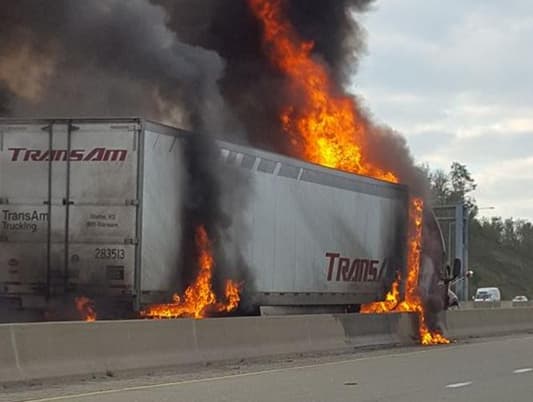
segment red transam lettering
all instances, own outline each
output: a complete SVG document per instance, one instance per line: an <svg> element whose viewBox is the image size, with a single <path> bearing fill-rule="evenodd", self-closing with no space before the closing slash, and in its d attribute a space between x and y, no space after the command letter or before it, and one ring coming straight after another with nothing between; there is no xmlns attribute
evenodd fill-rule
<svg viewBox="0 0 533 402"><path fill-rule="evenodd" d="M41 152L40 150L27 150L24 156L24 161L28 161L31 157L31 160L36 161L38 161L38 158Z"/></svg>
<svg viewBox="0 0 533 402"><path fill-rule="evenodd" d="M86 161L102 161L104 156L105 148L95 148L89 152L84 158L83 160Z"/></svg>
<svg viewBox="0 0 533 402"><path fill-rule="evenodd" d="M115 161L120 160L118 161L123 161L126 159L127 151L123 149L107 149L106 151L105 149L104 159L105 161L112 160L110 161Z"/></svg>
<svg viewBox="0 0 533 402"><path fill-rule="evenodd" d="M18 161L66 161L68 160L73 162L78 161L126 161L128 151L125 149L109 149L102 147L94 148L90 150L78 149L74 149L69 152L65 149L53 150L42 150L13 147L7 149L12 152L11 161L17 162Z"/></svg>
<svg viewBox="0 0 533 402"><path fill-rule="evenodd" d="M356 258L352 260L348 257L343 256L339 253L326 252L325 256L330 260L327 269L327 281L332 281L335 268L337 269L335 277L335 281L340 281L369 282L380 281L384 266L383 264L379 273L378 268L379 260L361 259Z"/></svg>
<svg viewBox="0 0 533 402"><path fill-rule="evenodd" d="M338 253L334 253L326 252L326 257L330 258L330 260L328 270L327 280L331 282L334 267L335 259L341 255Z"/></svg>
<svg viewBox="0 0 533 402"><path fill-rule="evenodd" d="M71 161L82 161L84 156L84 150L76 149L72 150L71 149L70 160Z"/></svg>
<svg viewBox="0 0 533 402"><path fill-rule="evenodd" d="M350 271L349 273L350 265L350 259L348 258L341 257L339 260L337 272L337 280L338 282L341 278L341 272L342 274L342 280L345 281L349 280L350 276Z"/></svg>
<svg viewBox="0 0 533 402"><path fill-rule="evenodd" d="M12 157L11 161L17 161L19 156L20 152L25 150L27 148L8 148L8 150L12 151Z"/></svg>
<svg viewBox="0 0 533 402"><path fill-rule="evenodd" d="M36 155L32 155L31 158L32 160L37 161L47 161L51 159L54 160L54 151L50 152L51 151L47 151L43 152L39 151L38 152ZM52 152L52 156L50 159L50 155Z"/></svg>
<svg viewBox="0 0 533 402"><path fill-rule="evenodd" d="M51 156L46 160L50 160L50 158L54 161L66 161L67 159L67 150L52 150L51 152Z"/></svg>
<svg viewBox="0 0 533 402"><path fill-rule="evenodd" d="M379 262L378 260L372 260L369 262L369 266L368 275L370 281L374 281L378 280L378 269L377 264L378 266Z"/></svg>

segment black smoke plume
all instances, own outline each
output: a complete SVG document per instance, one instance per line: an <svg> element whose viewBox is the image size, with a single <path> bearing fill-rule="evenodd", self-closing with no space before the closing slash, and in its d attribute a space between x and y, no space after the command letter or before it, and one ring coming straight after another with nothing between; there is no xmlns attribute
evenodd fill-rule
<svg viewBox="0 0 533 402"><path fill-rule="evenodd" d="M0 117L3 116L8 116L9 114L9 98L8 91L0 87Z"/></svg>
<svg viewBox="0 0 533 402"><path fill-rule="evenodd" d="M167 0L150 0L166 8L168 16L167 26L187 43L216 51L226 62L225 74L220 82L223 97L246 130L247 137L253 145L298 157L286 134L282 130L279 117L289 98L293 101L294 97L289 91L286 79L271 63L262 44L260 25L251 13L247 0L236 0L223 2L216 0L179 1ZM291 22L301 39L314 42L313 57L327 68L341 91L353 77L360 58L366 53L365 40L367 35L354 16L370 9L373 0L285 0L283 4ZM427 181L422 173L414 167L414 162L404 138L393 130L373 123L368 112L361 106L355 111L370 131L368 148L373 150L372 161L384 168L396 172L404 183L409 184L415 193L424 196L428 193Z"/></svg>
<svg viewBox="0 0 533 402"><path fill-rule="evenodd" d="M221 128L232 119L226 109L217 84L224 72L224 62L216 52L182 42L165 24L166 16L164 9L145 0L115 0L95 1L73 0L8 0L3 3L0 19L0 78L15 97L12 107L12 114L18 116L126 116L138 115L207 131Z"/></svg>
<svg viewBox="0 0 533 402"><path fill-rule="evenodd" d="M223 95L237 117L245 127L248 138L252 144L287 154L294 153L284 133L281 132L279 121L280 110L285 106L284 101L288 96L285 78L271 65L262 48L260 25L251 13L246 0L221 1L217 0L178 1L168 0L151 0L166 9L169 16L167 24L181 38L191 44L216 51L226 62L226 71L220 83ZM363 30L353 17L352 12L364 12L372 2L368 0L291 0L285 2L291 21L303 38L314 41L315 56L325 63L339 82L346 82L348 78L356 69L359 57L365 50Z"/></svg>
<svg viewBox="0 0 533 402"><path fill-rule="evenodd" d="M225 281L231 279L237 282L246 284L245 291L250 291L253 284L245 261L241 254L239 249L228 250L224 245L233 244L230 229L233 223L232 214L242 210L246 207L247 197L247 179L237 167L225 164L212 138L206 135L192 135L186 140L185 151L187 157L185 161L186 178L184 185L187 191L184 197L184 205L181 222L184 234L181 246L182 254L182 264L185 269L181 270L181 284L186 285L194 281L198 262L198 252L193 235L199 226L204 226L213 248L216 267L214 271L214 290L219 298L223 298ZM180 291L186 290L182 287Z"/></svg>

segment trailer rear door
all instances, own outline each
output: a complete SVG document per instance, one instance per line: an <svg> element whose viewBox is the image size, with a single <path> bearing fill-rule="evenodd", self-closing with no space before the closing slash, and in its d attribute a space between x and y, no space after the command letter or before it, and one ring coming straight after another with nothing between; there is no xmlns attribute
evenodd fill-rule
<svg viewBox="0 0 533 402"><path fill-rule="evenodd" d="M137 241L136 233L137 193L138 135L139 131L138 124L83 123L74 125L71 131L69 148L72 156L67 173L67 190L66 221L65 225L67 229L65 257L70 284L83 289L91 286L92 293L118 294L131 295L133 289L135 260ZM83 160L78 160L79 155L84 155Z"/></svg>
<svg viewBox="0 0 533 402"><path fill-rule="evenodd" d="M91 123L62 120L53 122L7 123L0 124L0 202L1 214L0 239L0 294L20 298L24 301L43 299L68 293L111 294L131 294L133 289L133 274L135 265L137 194L137 158L138 124L105 122Z"/></svg>

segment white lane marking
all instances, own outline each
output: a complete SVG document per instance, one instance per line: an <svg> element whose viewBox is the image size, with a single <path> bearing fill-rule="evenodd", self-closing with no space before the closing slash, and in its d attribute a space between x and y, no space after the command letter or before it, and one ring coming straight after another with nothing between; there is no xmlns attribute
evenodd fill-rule
<svg viewBox="0 0 533 402"><path fill-rule="evenodd" d="M517 369L512 372L515 374L520 374L529 372L533 371L533 368L523 368L521 369Z"/></svg>
<svg viewBox="0 0 533 402"><path fill-rule="evenodd" d="M14 327L10 326L10 332L11 344L14 355L16 366L20 373L24 376L24 373L21 367L19 355L18 348L14 331Z"/></svg>
<svg viewBox="0 0 533 402"><path fill-rule="evenodd" d="M469 382L463 382L450 384L446 385L446 388L458 388L467 386L472 384L472 381L467 381Z"/></svg>

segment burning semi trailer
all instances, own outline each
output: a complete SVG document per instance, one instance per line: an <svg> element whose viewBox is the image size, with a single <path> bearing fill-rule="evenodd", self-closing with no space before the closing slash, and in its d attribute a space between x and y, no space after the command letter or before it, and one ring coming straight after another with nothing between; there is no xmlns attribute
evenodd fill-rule
<svg viewBox="0 0 533 402"><path fill-rule="evenodd" d="M44 311L73 295L81 318L88 320L122 317L135 310L144 318L203 317L233 312L254 313L259 306L276 306L287 311L329 307L329 311L345 311L347 307L364 312L409 311L424 313L417 285L421 255L423 202L410 199L407 186L356 175L241 145L220 141L198 141L199 135L139 119L84 119L80 120L7 120L0 123L3 146L0 156L0 191L4 221L1 228L2 298L15 301L19 307ZM208 176L215 175L216 195L205 194L205 189L194 195L194 188L212 187ZM203 210L209 207L225 211L227 217L206 216ZM218 228L198 223L203 220L223 221ZM198 175L198 164L210 167L206 174ZM77 158L80 153L95 155L91 159ZM192 228L193 242L187 240L188 226ZM210 152L197 152L197 146L207 146ZM436 258L444 251L437 247Z"/></svg>
<svg viewBox="0 0 533 402"><path fill-rule="evenodd" d="M405 276L408 194L407 187L347 173L249 147L221 141L199 140L200 135L139 119L83 119L79 120L5 120L0 122L3 148L0 152L0 189L3 221L1 227L2 297L15 300L23 307L45 309L56 300L79 296L73 304L81 312L95 311L101 319L122 316L129 310L140 310L141 316L165 318L185 316L199 318L236 309L242 296L241 308L249 313L258 306L347 306L381 300L397 275ZM76 157L81 153L95 155L90 159ZM206 145L206 152L194 148ZM220 217L212 212L225 211ZM115 158L104 155L122 155Z"/></svg>
<svg viewBox="0 0 533 402"><path fill-rule="evenodd" d="M32 1L22 0L12 4L5 22L7 38L21 40L24 58L9 46L0 49L10 67L0 78L8 86L7 109L15 116L52 115L124 115L124 111L192 127L189 132L140 119L7 120L1 123L0 176L1 229L0 234L0 297L18 310L46 310L49 318L72 313L87 320L140 315L147 318L202 317L221 314L257 312L259 306L279 306L286 311L327 306L328 310L360 310L364 313L413 312L419 314L421 343L444 343L436 317L447 306L441 234L425 198L428 183L415 166L403 138L388 128L373 124L355 97L344 90L365 41L353 12L365 12L371 0L237 0L230 2L204 0L200 11L196 1L178 3L168 0L106 1L106 8L91 2L61 2L49 9L50 21L43 21ZM27 65L36 66L28 80L20 80L20 73ZM225 143L190 131L224 135ZM24 61L48 55L48 64ZM71 91L72 82L64 77L76 77L78 92ZM111 57L119 47L128 58ZM21 37L19 24L32 34ZM85 93L84 99L69 94ZM87 59L95 61L87 70Z"/></svg>

